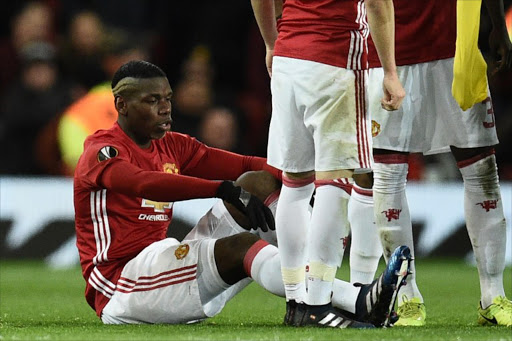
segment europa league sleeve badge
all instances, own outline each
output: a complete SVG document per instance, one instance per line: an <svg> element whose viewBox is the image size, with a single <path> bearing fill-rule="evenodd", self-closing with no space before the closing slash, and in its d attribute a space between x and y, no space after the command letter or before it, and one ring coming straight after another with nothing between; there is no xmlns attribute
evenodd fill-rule
<svg viewBox="0 0 512 341"><path fill-rule="evenodd" d="M99 162L105 161L112 158L116 157L119 154L117 149L115 147L109 146L103 146L99 151L97 155L97 158Z"/></svg>

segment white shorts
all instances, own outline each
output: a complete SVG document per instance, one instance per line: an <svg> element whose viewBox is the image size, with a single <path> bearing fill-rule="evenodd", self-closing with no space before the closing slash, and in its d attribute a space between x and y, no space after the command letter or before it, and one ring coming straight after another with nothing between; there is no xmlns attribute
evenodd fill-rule
<svg viewBox="0 0 512 341"><path fill-rule="evenodd" d="M467 111L463 111L453 97L451 90L453 75L453 58L398 67L398 74L406 92L406 96L400 109L396 111L387 111L381 108L383 68L370 69L368 94L369 98L369 112L372 122L373 148L408 152L430 154L449 152L451 146L462 148L470 148L496 145L498 141L494 120L494 115L490 95L486 101L476 104Z"/></svg>
<svg viewBox="0 0 512 341"><path fill-rule="evenodd" d="M267 163L286 172L327 171L344 169L371 168L372 157L371 126L366 114L366 87L367 72L350 70L305 60L281 57L274 57L272 69L271 87L273 108L269 131L268 152Z"/></svg>
<svg viewBox="0 0 512 341"><path fill-rule="evenodd" d="M200 220L181 243L175 239L169 238L151 244L125 266L113 296L102 312L102 321L107 324L160 323L174 324L195 322L218 314L229 300L253 281L249 277L231 286L227 285L220 277L214 259L214 246L217 239L247 231L237 224L227 210L222 201L218 201ZM264 234L267 241L276 243L275 231ZM275 210L276 200L270 207Z"/></svg>
<svg viewBox="0 0 512 341"><path fill-rule="evenodd" d="M203 308L199 291L199 281L207 281L219 287L219 293L228 286L220 278L215 264L213 251L215 243L215 239L206 239L186 241L180 244L176 239L168 238L149 245L138 255L125 265L113 295L103 310L101 319L106 324L163 323L172 324L194 322L208 317Z"/></svg>

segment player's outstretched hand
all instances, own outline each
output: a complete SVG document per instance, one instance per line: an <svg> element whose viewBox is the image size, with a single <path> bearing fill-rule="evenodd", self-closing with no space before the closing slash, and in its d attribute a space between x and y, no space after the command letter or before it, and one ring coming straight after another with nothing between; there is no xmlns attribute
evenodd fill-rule
<svg viewBox="0 0 512 341"><path fill-rule="evenodd" d="M275 230L275 225L274 218L270 209L259 199L242 188L234 185L232 181L223 181L219 187L216 196L226 201L234 206L248 217L252 229L257 229L259 228L266 233L268 229Z"/></svg>

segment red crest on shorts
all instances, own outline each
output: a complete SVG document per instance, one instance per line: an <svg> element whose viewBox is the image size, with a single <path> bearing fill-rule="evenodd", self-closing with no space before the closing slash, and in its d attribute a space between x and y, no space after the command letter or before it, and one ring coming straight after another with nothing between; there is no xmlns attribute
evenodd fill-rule
<svg viewBox="0 0 512 341"><path fill-rule="evenodd" d="M175 251L175 255L178 260L182 259L187 256L188 253L190 248L188 244L181 244Z"/></svg>

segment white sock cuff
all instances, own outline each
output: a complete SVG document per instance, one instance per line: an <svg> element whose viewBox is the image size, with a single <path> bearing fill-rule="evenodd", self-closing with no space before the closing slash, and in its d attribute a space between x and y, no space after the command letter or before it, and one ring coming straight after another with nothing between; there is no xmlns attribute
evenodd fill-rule
<svg viewBox="0 0 512 341"><path fill-rule="evenodd" d="M302 188L314 183L315 179L315 176L313 175L307 178L299 179L294 179L287 177L284 173L282 176L282 182L284 186L294 188Z"/></svg>
<svg viewBox="0 0 512 341"><path fill-rule="evenodd" d="M352 178L337 178L339 179L323 180L315 180L315 186L318 192L319 187L320 188L326 188L330 186L341 189L342 190L349 195L351 194L352 188L354 182Z"/></svg>
<svg viewBox="0 0 512 341"><path fill-rule="evenodd" d="M486 191L493 190L494 194L499 193L499 182L496 159L493 154L460 168L460 171L464 181L465 189L471 192L481 192L485 189Z"/></svg>
<svg viewBox="0 0 512 341"><path fill-rule="evenodd" d="M375 162L374 167L374 181L373 188L374 192L379 192L385 194L392 194L401 192L405 190L407 180L408 168L408 163L381 163Z"/></svg>
<svg viewBox="0 0 512 341"><path fill-rule="evenodd" d="M373 190L371 189L361 187L356 184L355 183L352 187L351 198L354 200L363 204L372 205L374 201L373 198Z"/></svg>
<svg viewBox="0 0 512 341"><path fill-rule="evenodd" d="M254 244L250 247L245 256L243 262L244 269L246 273L249 277L257 276L259 269L264 261L269 258L278 253L277 248L269 244L265 241L260 239Z"/></svg>

